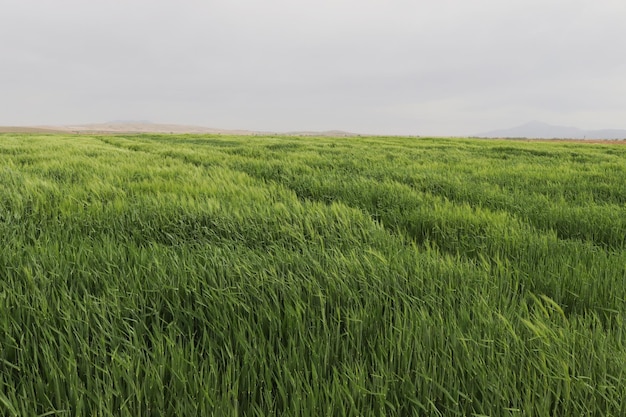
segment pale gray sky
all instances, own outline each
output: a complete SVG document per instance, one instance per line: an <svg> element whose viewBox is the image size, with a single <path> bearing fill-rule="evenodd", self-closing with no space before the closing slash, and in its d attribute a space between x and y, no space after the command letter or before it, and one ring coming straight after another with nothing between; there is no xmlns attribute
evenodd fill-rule
<svg viewBox="0 0 626 417"><path fill-rule="evenodd" d="M0 125L73 124L125 119L200 125L219 128L289 131L339 129L363 133L464 135L520 124L530 120L588 128L626 128L626 2L622 0L209 0L1 0L0 11Z"/></svg>

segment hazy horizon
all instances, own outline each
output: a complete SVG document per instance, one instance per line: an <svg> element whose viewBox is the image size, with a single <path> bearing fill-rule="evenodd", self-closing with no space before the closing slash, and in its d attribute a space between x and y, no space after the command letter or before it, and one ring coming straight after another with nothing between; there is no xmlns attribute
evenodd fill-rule
<svg viewBox="0 0 626 417"><path fill-rule="evenodd" d="M0 18L1 51L3 59L0 106L0 125L64 125L129 120L263 131L308 131L341 130L359 133L421 135L467 135L521 125L532 120L584 129L626 129L626 57L621 52L626 41L626 3L616 1L514 0L505 3L494 0L425 2L361 0L292 2L286 0L209 2L186 0L178 2L135 0L131 2L62 0L46 3L29 0L5 0Z"/></svg>

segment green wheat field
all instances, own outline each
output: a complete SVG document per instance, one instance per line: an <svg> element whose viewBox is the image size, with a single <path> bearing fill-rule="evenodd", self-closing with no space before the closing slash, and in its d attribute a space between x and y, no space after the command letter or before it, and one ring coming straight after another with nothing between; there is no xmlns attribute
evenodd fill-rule
<svg viewBox="0 0 626 417"><path fill-rule="evenodd" d="M163 135L107 136L1 134L0 139L0 416L626 416L626 145L430 138Z"/></svg>

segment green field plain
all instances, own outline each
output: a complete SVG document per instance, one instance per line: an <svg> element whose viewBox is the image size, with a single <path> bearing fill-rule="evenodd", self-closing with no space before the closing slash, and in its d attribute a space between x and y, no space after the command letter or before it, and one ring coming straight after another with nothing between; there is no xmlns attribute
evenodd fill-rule
<svg viewBox="0 0 626 417"><path fill-rule="evenodd" d="M430 138L163 135L107 136L0 134L0 416L626 416L626 145Z"/></svg>

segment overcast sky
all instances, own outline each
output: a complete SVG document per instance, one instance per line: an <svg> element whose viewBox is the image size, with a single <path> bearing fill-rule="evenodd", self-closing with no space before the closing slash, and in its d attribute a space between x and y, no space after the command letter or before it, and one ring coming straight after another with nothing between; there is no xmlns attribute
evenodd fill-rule
<svg viewBox="0 0 626 417"><path fill-rule="evenodd" d="M533 120L585 128L626 128L626 1L620 0L115 0L2 0L0 7L0 125L76 124L120 120L145 120L223 128L282 131L339 129L361 133L432 135L465 135L518 125Z"/></svg>

